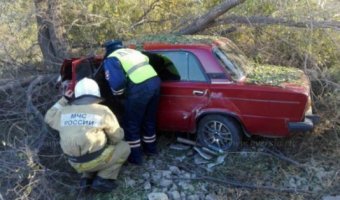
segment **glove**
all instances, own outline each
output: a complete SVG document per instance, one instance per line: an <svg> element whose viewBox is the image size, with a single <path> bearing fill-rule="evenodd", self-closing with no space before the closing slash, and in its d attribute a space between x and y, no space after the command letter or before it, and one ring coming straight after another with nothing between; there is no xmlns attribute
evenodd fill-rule
<svg viewBox="0 0 340 200"><path fill-rule="evenodd" d="M69 89L70 90L67 90L64 94L64 96L68 101L72 99L73 97L74 92L73 91Z"/></svg>

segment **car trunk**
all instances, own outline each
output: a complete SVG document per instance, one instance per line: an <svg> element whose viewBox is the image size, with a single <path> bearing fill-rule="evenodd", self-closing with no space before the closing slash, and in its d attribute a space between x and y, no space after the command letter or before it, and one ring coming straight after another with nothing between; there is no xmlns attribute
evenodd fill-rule
<svg viewBox="0 0 340 200"><path fill-rule="evenodd" d="M270 65L255 65L248 69L247 77L245 81L247 83L253 83L259 85L267 85L281 87L290 90L302 93L309 95L310 85L308 78L302 71L296 68L287 67Z"/></svg>
<svg viewBox="0 0 340 200"><path fill-rule="evenodd" d="M105 78L105 74L102 65L102 57L89 57L85 58L66 59L61 67L60 73L62 82L67 81L68 84L67 88L73 90L77 81L81 80L82 78L87 77L95 79L99 86L102 97L106 100L101 104L107 105L115 114L121 123L124 110L124 95L116 96L113 95L110 88L108 83ZM174 68L173 64L167 61L167 65L165 67L165 59L167 59L162 56L154 53L142 52L149 57L149 61L156 71L158 75L162 81L167 80L177 80L179 79L178 75L174 74L170 68Z"/></svg>

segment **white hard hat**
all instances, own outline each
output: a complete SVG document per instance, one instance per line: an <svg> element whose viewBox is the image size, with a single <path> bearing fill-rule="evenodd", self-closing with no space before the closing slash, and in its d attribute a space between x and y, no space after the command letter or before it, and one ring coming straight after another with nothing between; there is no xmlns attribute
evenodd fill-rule
<svg viewBox="0 0 340 200"><path fill-rule="evenodd" d="M97 83L92 79L86 77L82 79L76 84L74 94L75 92L75 98L77 98L84 95L90 95L95 96L100 98L101 97L99 87Z"/></svg>

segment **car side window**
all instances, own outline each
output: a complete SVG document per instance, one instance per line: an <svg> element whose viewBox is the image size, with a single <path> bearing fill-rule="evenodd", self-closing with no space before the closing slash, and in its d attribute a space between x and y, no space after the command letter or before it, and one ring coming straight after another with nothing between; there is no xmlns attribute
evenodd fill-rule
<svg viewBox="0 0 340 200"><path fill-rule="evenodd" d="M189 53L183 52L161 52L161 54L171 60L172 64L173 63L177 70L180 76L180 80L188 80L188 63L187 54Z"/></svg>
<svg viewBox="0 0 340 200"><path fill-rule="evenodd" d="M196 57L190 53L183 51L179 51L181 52L161 52L159 53L171 60L172 64L173 63L177 70L180 76L180 80L183 81L204 81L206 80L201 68L200 64Z"/></svg>
<svg viewBox="0 0 340 200"><path fill-rule="evenodd" d="M189 54L188 62L189 72L189 80L194 81L204 81L206 80L204 75L200 67L200 63L199 62L195 56L191 54Z"/></svg>

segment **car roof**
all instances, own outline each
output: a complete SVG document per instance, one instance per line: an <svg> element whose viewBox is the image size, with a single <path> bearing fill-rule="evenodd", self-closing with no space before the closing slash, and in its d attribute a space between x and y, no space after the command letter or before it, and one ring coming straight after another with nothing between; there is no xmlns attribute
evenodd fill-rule
<svg viewBox="0 0 340 200"><path fill-rule="evenodd" d="M227 40L226 38L213 36L197 35L177 35L165 34L163 35L150 35L131 40L126 42L126 46L138 49L139 50L151 50L164 49L187 48L204 48L211 49L214 45L218 45L219 41L223 41Z"/></svg>

